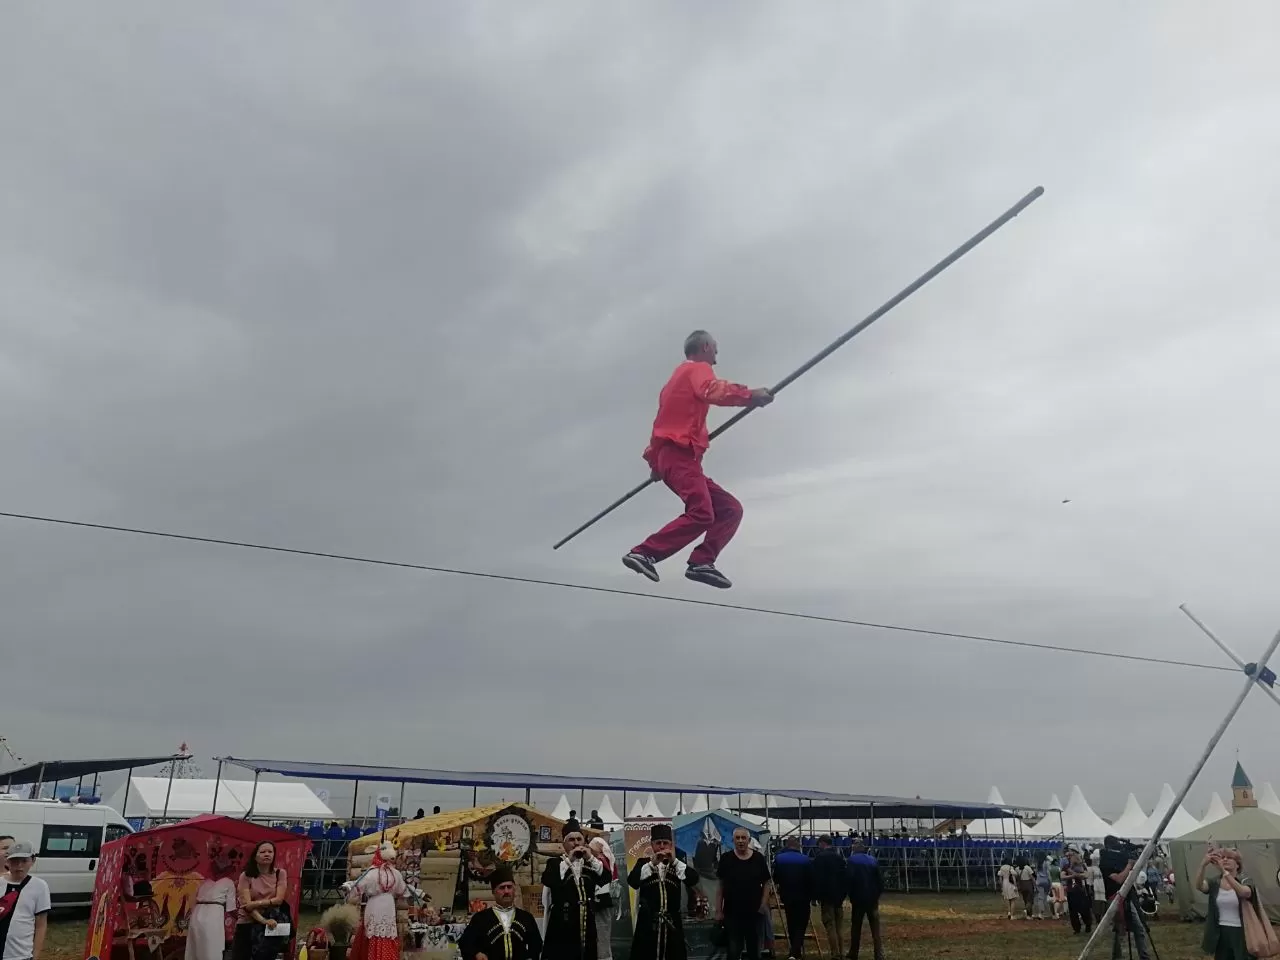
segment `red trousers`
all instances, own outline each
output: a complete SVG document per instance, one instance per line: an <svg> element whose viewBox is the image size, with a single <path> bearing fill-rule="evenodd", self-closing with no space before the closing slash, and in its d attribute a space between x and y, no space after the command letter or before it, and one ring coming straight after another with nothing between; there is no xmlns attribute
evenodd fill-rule
<svg viewBox="0 0 1280 960"><path fill-rule="evenodd" d="M658 561L668 558L705 533L704 541L696 547L689 557L689 564L712 564L737 531L743 512L740 502L703 473L700 455L689 448L665 441L652 450L650 464L664 482L684 503L686 511L633 550Z"/></svg>

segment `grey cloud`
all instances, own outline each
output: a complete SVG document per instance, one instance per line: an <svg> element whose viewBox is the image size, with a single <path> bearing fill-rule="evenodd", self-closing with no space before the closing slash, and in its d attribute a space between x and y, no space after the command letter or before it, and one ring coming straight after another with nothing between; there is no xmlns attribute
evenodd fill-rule
<svg viewBox="0 0 1280 960"><path fill-rule="evenodd" d="M1040 181L1049 192L1020 219L717 444L708 469L744 499L748 518L725 560L737 602L1025 640L1219 662L1175 607L1187 600L1251 656L1274 627L1271 489L1273 192L1268 189L1279 72L1261 43L1266 5L1230 23L1187 7L996 3L949 12L918 2L824 13L759 4L563 4L546 6L385 4L375 13L315 4L173 12L169 5L11 4L0 17L1 98L11 131L0 159L0 428L7 450L0 508L635 589L616 557L675 511L669 493L651 489L558 553L549 544L645 475L640 457L658 389L693 326L718 333L723 375L760 385L776 381ZM165 750L184 737L198 750L457 767L540 769L976 797L997 781L1009 798L1038 803L1078 782L1104 811L1178 781L1229 701L1236 678L588 594L4 523L0 586L14 656L0 728L28 756ZM1234 745L1262 781L1273 704L1249 703L1192 801L1226 785ZM662 590L699 598L672 570Z"/></svg>

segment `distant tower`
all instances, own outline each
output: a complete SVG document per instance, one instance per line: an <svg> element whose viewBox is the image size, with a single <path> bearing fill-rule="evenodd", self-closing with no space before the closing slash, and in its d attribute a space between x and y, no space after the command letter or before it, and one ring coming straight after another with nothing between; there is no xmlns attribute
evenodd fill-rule
<svg viewBox="0 0 1280 960"><path fill-rule="evenodd" d="M1231 785L1233 796L1233 810L1239 810L1243 808L1254 808L1258 806L1251 781L1243 769L1239 761L1237 761Z"/></svg>

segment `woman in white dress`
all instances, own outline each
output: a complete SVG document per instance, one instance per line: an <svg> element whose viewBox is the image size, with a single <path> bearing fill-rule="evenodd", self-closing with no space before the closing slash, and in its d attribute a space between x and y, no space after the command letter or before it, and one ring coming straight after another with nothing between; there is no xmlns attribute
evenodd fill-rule
<svg viewBox="0 0 1280 960"><path fill-rule="evenodd" d="M205 879L198 888L195 896L196 903L190 914L185 951L185 960L221 960L226 946L226 917L230 914L234 916L238 906L236 884L232 877L224 875L216 879Z"/></svg>
<svg viewBox="0 0 1280 960"><path fill-rule="evenodd" d="M1012 920L1016 903L1022 899L1018 889L1018 871L1007 856L1002 863L997 874L999 886L1008 911L1008 918Z"/></svg>

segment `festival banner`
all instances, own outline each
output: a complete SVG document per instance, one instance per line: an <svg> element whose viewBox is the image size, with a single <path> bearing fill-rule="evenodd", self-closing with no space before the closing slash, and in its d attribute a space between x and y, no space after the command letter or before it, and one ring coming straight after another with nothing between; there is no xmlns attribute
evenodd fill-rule
<svg viewBox="0 0 1280 960"><path fill-rule="evenodd" d="M626 874L628 875L637 862L643 861L651 856L651 829L654 824L661 823L671 824L669 819L646 818L644 819L628 819L624 824L624 839L626 858ZM637 911L637 891L628 886L630 910L633 931L636 923Z"/></svg>

